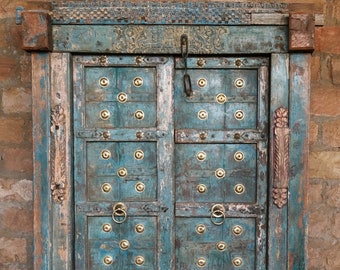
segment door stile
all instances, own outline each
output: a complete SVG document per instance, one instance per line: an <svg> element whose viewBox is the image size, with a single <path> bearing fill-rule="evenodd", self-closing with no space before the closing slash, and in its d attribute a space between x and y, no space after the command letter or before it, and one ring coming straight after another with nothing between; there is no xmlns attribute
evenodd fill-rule
<svg viewBox="0 0 340 270"><path fill-rule="evenodd" d="M258 72L258 129L261 134L261 139L257 143L257 156L256 158L258 163L257 168L257 203L259 206L260 212L256 220L257 227L256 230L257 235L256 240L257 250L258 252L256 260L256 269L265 269L266 263L267 243L267 215L268 211L267 208L268 176L268 109L269 87L268 61L265 65L259 67Z"/></svg>
<svg viewBox="0 0 340 270"><path fill-rule="evenodd" d="M275 159L274 150L274 125L275 111L280 108L288 109L289 85L289 54L271 54L271 94L270 99L269 122L270 129L269 134L270 138L269 149L269 177L268 200L269 205L268 222L268 270L287 270L287 245L288 241L286 232L287 230L287 207L284 205L283 207L279 207L274 203L273 194L273 184L275 171L274 166Z"/></svg>
<svg viewBox="0 0 340 270"><path fill-rule="evenodd" d="M174 178L174 122L173 115L174 107L173 94L174 68L173 70L174 63L172 58L168 58L168 61L164 64L158 66L157 71L157 114L158 124L157 128L160 133L166 136L159 138L157 143L158 159L157 165L159 182L158 187L159 200L161 204L158 218L159 226L158 249L158 255L159 269L175 269L174 248Z"/></svg>
<svg viewBox="0 0 340 270"><path fill-rule="evenodd" d="M71 75L71 55L68 53L51 53L51 97L50 101L51 111L51 144L50 153L51 175L50 185L53 204L52 212L53 214L53 220L52 225L54 242L52 246L53 265L57 268L68 269L73 269L73 255L68 252L64 252L64 250L73 250L73 166L72 151L73 147L72 128L72 104Z"/></svg>

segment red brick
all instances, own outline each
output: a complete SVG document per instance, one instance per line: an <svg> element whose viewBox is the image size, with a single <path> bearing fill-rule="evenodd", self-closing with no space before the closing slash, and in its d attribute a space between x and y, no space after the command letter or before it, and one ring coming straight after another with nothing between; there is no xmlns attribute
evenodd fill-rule
<svg viewBox="0 0 340 270"><path fill-rule="evenodd" d="M2 150L0 150L0 165L2 162L3 169L8 172L10 172L13 174L18 173L22 173L31 174L33 168L32 155L32 151L31 149L19 148L6 148Z"/></svg>
<svg viewBox="0 0 340 270"><path fill-rule="evenodd" d="M334 121L329 121L324 123L323 126L323 143L330 146L335 147L340 147L340 120L336 120Z"/></svg>
<svg viewBox="0 0 340 270"><path fill-rule="evenodd" d="M321 70L320 57L319 55L313 55L311 63L311 77L313 81L317 81L320 80L320 74Z"/></svg>
<svg viewBox="0 0 340 270"><path fill-rule="evenodd" d="M333 236L339 239L340 239L340 213L336 213L334 216L334 226L332 226L332 230ZM340 255L340 252L339 253Z"/></svg>
<svg viewBox="0 0 340 270"><path fill-rule="evenodd" d="M32 232L33 230L33 212L29 210L20 208L16 208L12 207L10 208L6 208L4 209L0 212L2 217L0 221L0 224L3 230L6 230L7 232L16 233L21 232L19 233L27 232L25 233Z"/></svg>
<svg viewBox="0 0 340 270"><path fill-rule="evenodd" d="M313 90L311 93L311 114L315 115L324 116L340 116L340 108L339 104L340 96L340 89L320 89L318 90Z"/></svg>
<svg viewBox="0 0 340 270"><path fill-rule="evenodd" d="M18 61L14 58L13 58L6 56L0 55L0 80L5 80L13 76L14 72L14 70L16 67L16 61ZM1 7L0 9L1 11Z"/></svg>
<svg viewBox="0 0 340 270"><path fill-rule="evenodd" d="M328 209L322 209L325 211L321 211L321 209L318 209L318 210L311 212L309 217L309 221L308 236L314 238L328 238L330 234L330 217L331 217L328 212Z"/></svg>
<svg viewBox="0 0 340 270"><path fill-rule="evenodd" d="M12 263L16 262L25 263L27 262L26 240L21 238L13 238L1 237L0 240L0 263Z"/></svg>
<svg viewBox="0 0 340 270"><path fill-rule="evenodd" d="M326 189L325 196L327 204L331 207L340 208L340 182L339 185L331 185L326 187Z"/></svg>
<svg viewBox="0 0 340 270"><path fill-rule="evenodd" d="M318 124L312 121L310 121L309 136L309 142L311 143L315 143L317 141L318 135L318 128L319 128Z"/></svg>
<svg viewBox="0 0 340 270"><path fill-rule="evenodd" d="M334 59L333 57L331 64L331 71L333 84L338 85L340 84L340 59Z"/></svg>
<svg viewBox="0 0 340 270"><path fill-rule="evenodd" d="M340 32L340 27L335 26L329 27L326 26L322 27L317 27L315 31L315 49L316 51L320 51L324 53L340 54L340 44L339 40Z"/></svg>
<svg viewBox="0 0 340 270"><path fill-rule="evenodd" d="M31 90L23 88L13 88L6 91L4 91L2 101L3 107L3 111L6 113L30 112L32 103L31 99Z"/></svg>
<svg viewBox="0 0 340 270"><path fill-rule="evenodd" d="M340 173L340 152L332 151L325 151L321 152L311 152L309 156L309 172L310 178L323 179L339 179Z"/></svg>
<svg viewBox="0 0 340 270"><path fill-rule="evenodd" d="M322 197L323 189L323 185L321 184L309 184L308 191L307 189L308 203L309 205L318 204L322 203L323 199Z"/></svg>
<svg viewBox="0 0 340 270"><path fill-rule="evenodd" d="M7 179L0 178L0 202L6 201L11 202L9 201L24 202L28 202L32 201L32 185L33 187L32 181L24 179L23 180Z"/></svg>
<svg viewBox="0 0 340 270"><path fill-rule="evenodd" d="M0 142L3 143L15 143L17 144L22 142L24 138L25 132L24 127L25 129L25 122L23 119L17 118L10 118L0 117Z"/></svg>

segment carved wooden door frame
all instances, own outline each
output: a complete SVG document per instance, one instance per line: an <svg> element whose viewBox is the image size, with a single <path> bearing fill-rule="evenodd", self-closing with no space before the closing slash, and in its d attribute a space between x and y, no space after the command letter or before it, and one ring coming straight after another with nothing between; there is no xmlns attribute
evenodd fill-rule
<svg viewBox="0 0 340 270"><path fill-rule="evenodd" d="M308 131L311 51L314 47L314 26L322 24L322 15L310 13L298 13L287 4L202 2L150 3L107 2L101 1L80 3L68 2L50 5L43 10L25 10L19 6L17 10L17 23L23 26L23 49L32 51L32 79L34 158L34 269L73 269L73 183L72 138L72 57L78 53L93 54L99 65L107 65L106 54L126 54L139 55L161 54L180 55L179 35L184 32L191 38L189 54L215 56L261 54L270 55L271 62L270 77L270 118L269 179L270 193L269 197L268 256L268 269L305 269L305 235L307 216L305 209L305 191L307 183ZM141 40L132 41L137 32Z"/></svg>

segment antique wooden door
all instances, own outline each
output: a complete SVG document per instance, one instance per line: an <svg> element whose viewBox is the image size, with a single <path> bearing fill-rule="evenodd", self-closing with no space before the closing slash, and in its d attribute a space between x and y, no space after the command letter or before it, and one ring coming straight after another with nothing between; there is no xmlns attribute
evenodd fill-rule
<svg viewBox="0 0 340 270"><path fill-rule="evenodd" d="M75 208L75 256L77 269L127 269L266 269L266 263L268 160L268 71L269 59L264 57L215 57L196 58L148 57L116 56L106 57L106 66L101 66L90 56L76 56L74 60L74 110ZM192 83L192 94L185 93L183 81L186 72ZM187 70L183 69L186 60Z"/></svg>
<svg viewBox="0 0 340 270"><path fill-rule="evenodd" d="M305 232L304 191L306 183L306 168L310 66L309 50L313 48L314 17L309 14L293 14L286 4L203 2L130 3L125 1L98 1L82 3L75 2L53 3L50 11L19 11L24 29L24 49L33 50L32 60L35 208L35 269L95 270L104 269L127 270L191 270L195 269L220 270L224 269L265 270L305 269Z"/></svg>

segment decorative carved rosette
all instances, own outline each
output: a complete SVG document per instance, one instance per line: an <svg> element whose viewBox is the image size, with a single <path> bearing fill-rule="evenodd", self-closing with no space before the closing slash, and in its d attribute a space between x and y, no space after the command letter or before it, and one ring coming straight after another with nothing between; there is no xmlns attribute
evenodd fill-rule
<svg viewBox="0 0 340 270"><path fill-rule="evenodd" d="M51 167L50 178L50 185L51 193L52 197L55 202L60 204L63 202L66 186L66 140L64 131L65 123L65 119L64 110L60 105L56 105L51 111L51 138L50 161Z"/></svg>
<svg viewBox="0 0 340 270"><path fill-rule="evenodd" d="M278 208L282 208L286 204L288 199L289 169L289 138L290 130L288 127L288 110L280 106L275 112L274 119L274 170L273 191L273 195L274 203Z"/></svg>

